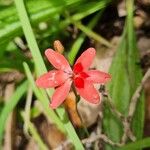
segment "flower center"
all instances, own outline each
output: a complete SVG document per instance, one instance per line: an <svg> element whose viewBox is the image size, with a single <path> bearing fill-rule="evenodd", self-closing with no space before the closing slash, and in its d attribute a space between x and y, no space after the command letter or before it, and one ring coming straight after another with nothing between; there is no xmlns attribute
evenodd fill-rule
<svg viewBox="0 0 150 150"><path fill-rule="evenodd" d="M85 80L84 82L85 78L89 77L89 75L87 73L83 72L83 68L84 69L81 63L76 63L78 64L75 64L73 69L72 80L74 81L74 85L78 88L84 88L84 84Z"/></svg>
<svg viewBox="0 0 150 150"><path fill-rule="evenodd" d="M77 74L83 71L83 67L81 63L78 63L74 65L73 71L76 75Z"/></svg>
<svg viewBox="0 0 150 150"><path fill-rule="evenodd" d="M84 80L88 77L90 76L84 72L80 72L82 73L75 74L73 75L73 79L74 83L77 88L84 88L84 83L85 81Z"/></svg>
<svg viewBox="0 0 150 150"><path fill-rule="evenodd" d="M75 86L78 88L84 88L84 80L80 77L75 77L74 82Z"/></svg>

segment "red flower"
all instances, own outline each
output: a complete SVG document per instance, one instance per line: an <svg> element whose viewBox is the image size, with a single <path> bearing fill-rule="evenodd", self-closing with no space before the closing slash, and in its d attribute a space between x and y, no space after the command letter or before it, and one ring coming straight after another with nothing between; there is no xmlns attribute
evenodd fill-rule
<svg viewBox="0 0 150 150"><path fill-rule="evenodd" d="M81 55L77 60L72 70L68 62L63 55L60 54L51 49L47 49L45 52L46 57L47 57L50 62L56 69L53 70L48 72L41 76L36 80L36 85L43 88L50 88L55 87L56 89L52 97L52 101L50 105L52 108L56 108L61 104L63 103L69 92L72 84L73 83L78 93L86 100L91 103L92 103L96 104L100 102L100 97L98 91L95 89L93 84L98 83L104 83L108 81L111 77L109 74L96 70L88 70L95 56L96 52L94 48L90 48L81 54Z"/></svg>

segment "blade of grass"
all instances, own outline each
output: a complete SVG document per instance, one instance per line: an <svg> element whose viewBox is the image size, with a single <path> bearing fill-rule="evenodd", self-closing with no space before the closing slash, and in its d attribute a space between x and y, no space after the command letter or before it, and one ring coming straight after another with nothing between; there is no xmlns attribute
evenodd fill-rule
<svg viewBox="0 0 150 150"><path fill-rule="evenodd" d="M130 89L131 93L134 93L136 88L139 86L139 82L140 83L142 78L142 74L141 70L140 65L137 64L140 62L140 58L139 51L136 44L136 35L134 29L133 17L134 13L134 0L126 0L127 12L127 29L128 35L127 33L128 51L128 71L129 79L131 87ZM131 126L132 126L133 133L134 133L137 139L141 139L143 137L144 119L145 108L144 99L144 94L142 93L137 105L135 113L132 124Z"/></svg>
<svg viewBox="0 0 150 150"><path fill-rule="evenodd" d="M100 10L106 7L111 1L112 0L100 0L102 1L97 1L93 3L90 4L90 3L85 4L85 5L84 9L83 7L81 7L81 11L78 12L80 13L75 14L72 18L72 20L77 20L75 21L80 20L89 15L95 13L95 12Z"/></svg>
<svg viewBox="0 0 150 150"><path fill-rule="evenodd" d="M25 71L26 75L31 86L36 96L41 103L41 104L43 107L47 116L49 116L49 117L57 126L60 130L64 132L64 128L62 123L58 117L55 113L49 106L49 101L47 97L44 93L44 90L43 92L36 87L35 82L33 78L32 74L27 64L25 63L23 63L23 64Z"/></svg>
<svg viewBox="0 0 150 150"><path fill-rule="evenodd" d="M82 22L74 22L73 20L73 22L77 28L78 28L88 36L99 42L104 45L110 48L113 47L109 41L108 41L100 35L96 33L84 25L80 23Z"/></svg>
<svg viewBox="0 0 150 150"><path fill-rule="evenodd" d="M64 126L67 132L67 134L72 143L73 143L76 150L84 150L84 148L81 142L81 141L78 136L75 130L72 125L72 124L69 120L68 116L66 112L63 108L60 108L56 109L56 110L59 116L64 124Z"/></svg>
<svg viewBox="0 0 150 150"><path fill-rule="evenodd" d="M19 18L21 22L22 27L27 41L28 45L33 57L33 59L35 63L36 68L39 75L46 72L47 70L44 63L37 44L36 40L34 36L34 34L29 21L26 10L24 5L23 0L15 0L16 7L18 12Z"/></svg>
<svg viewBox="0 0 150 150"><path fill-rule="evenodd" d="M80 11L77 11L79 12L71 16L71 19L70 21L70 18L66 18L66 20L65 20L60 23L60 27L63 28L70 24L72 19L74 21L78 21L88 16L89 15L94 13L106 7L111 1L112 0L102 0L100 1L92 3L94 2L92 2L84 5L84 9L83 10L83 6Z"/></svg>
<svg viewBox="0 0 150 150"><path fill-rule="evenodd" d="M18 87L10 99L8 103L7 102L1 112L0 117L0 123L1 121L0 126L0 150L2 146L3 135L5 127L5 124L7 119L9 115L13 110L16 106L17 104L21 99L21 98L25 93L27 89L27 81L26 81L19 86Z"/></svg>
<svg viewBox="0 0 150 150"><path fill-rule="evenodd" d="M137 142L130 143L120 148L119 150L135 150L139 149L148 148L150 147L150 138L148 137L149 138L145 138L141 140L135 141Z"/></svg>

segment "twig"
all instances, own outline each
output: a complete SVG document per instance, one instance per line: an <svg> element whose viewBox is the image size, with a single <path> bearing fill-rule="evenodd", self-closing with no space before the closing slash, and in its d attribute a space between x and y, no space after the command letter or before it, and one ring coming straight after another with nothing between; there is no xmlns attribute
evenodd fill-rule
<svg viewBox="0 0 150 150"><path fill-rule="evenodd" d="M105 101L108 103L111 109L111 110L117 117L122 123L123 124L123 128L124 132L122 137L121 140L121 144L120 142L121 146L123 143L124 145L128 137L133 141L135 141L136 138L135 137L132 132L130 128L130 125L128 117L126 117L118 111L114 104L112 103L112 99L110 95L105 93L105 95L107 98Z"/></svg>
<svg viewBox="0 0 150 150"><path fill-rule="evenodd" d="M103 110L101 109L98 116L98 121L96 129L96 133L97 135L101 135L102 133L102 126L103 114ZM103 147L102 142L97 140L98 141L96 141L94 146L95 150L98 150L102 148ZM102 106L102 108L103 108L103 107Z"/></svg>
<svg viewBox="0 0 150 150"><path fill-rule="evenodd" d="M55 150L61 150L67 148L65 147L69 148L67 147L71 146L71 142L68 140L65 141L57 146L57 147L53 149Z"/></svg>
<svg viewBox="0 0 150 150"><path fill-rule="evenodd" d="M136 138L131 130L130 126L131 122L130 123L127 117L125 119L124 117L123 123L122 121L124 128L123 127L124 131L124 132L121 139L121 143L124 145L129 137L133 142L134 140L135 142Z"/></svg>
<svg viewBox="0 0 150 150"><path fill-rule="evenodd" d="M106 92L105 86L102 85L99 90L106 99L104 100L108 103L106 104L109 104L110 107L112 112L118 117L118 119L122 120L124 117L124 115L119 112L113 103L111 96Z"/></svg>
<svg viewBox="0 0 150 150"><path fill-rule="evenodd" d="M105 141L104 142L109 144L113 146L121 147L122 145L122 144L117 142L113 142L112 140L107 137L107 135L103 134L102 133L102 124L98 124L97 131L96 130L97 135L92 136L88 138L82 140L82 143L85 144L95 142L99 142L99 140ZM118 115L121 119L122 115L122 114L118 112L113 104L114 103L112 103L108 100L107 103L109 101L110 103L109 103L111 106L113 110L116 114L120 114ZM100 112L99 114L99 118L102 122L103 116L103 112ZM102 94L104 94L103 92ZM110 97L109 98L110 100Z"/></svg>
<svg viewBox="0 0 150 150"><path fill-rule="evenodd" d="M107 99L106 100L110 107L113 113L116 114L117 118L118 116L118 119L123 120L124 116L124 115L120 113L112 102L112 99L110 95L108 93L107 95Z"/></svg>
<svg viewBox="0 0 150 150"><path fill-rule="evenodd" d="M133 115L135 111L138 99L139 99L141 91L142 91L144 84L150 76L150 67L145 74L141 82L141 83L136 90L131 99L130 106L129 104L128 118L132 118Z"/></svg>
<svg viewBox="0 0 150 150"><path fill-rule="evenodd" d="M33 92L31 87L29 87L26 99L25 109L24 116L24 125L23 129L26 136L26 137L30 137L29 132L28 134L28 130L30 119L30 110L32 99Z"/></svg>
<svg viewBox="0 0 150 150"><path fill-rule="evenodd" d="M16 37L14 40L14 41L18 47L22 49L24 51L28 50L27 49L27 46L25 45L23 41L20 37Z"/></svg>
<svg viewBox="0 0 150 150"><path fill-rule="evenodd" d="M87 143L91 143L101 139L102 140L107 143L113 146L118 146L119 147L123 145L120 143L116 143L111 140L104 134L99 134L101 135L96 135L92 137L84 139L82 141L83 144Z"/></svg>
<svg viewBox="0 0 150 150"><path fill-rule="evenodd" d="M13 141L15 137L14 138L14 134L13 130L14 132L14 127L13 127L15 123L15 119L13 111L8 117L7 123L6 124L4 142L3 150L11 150L13 145ZM8 102L10 97L11 97L15 87L15 84L13 83L9 83L11 84L7 84L6 87L5 92L4 99L6 103Z"/></svg>
<svg viewBox="0 0 150 150"><path fill-rule="evenodd" d="M103 111L101 110L98 115L98 120L97 129L97 133L100 134L102 133L102 125L103 115Z"/></svg>
<svg viewBox="0 0 150 150"><path fill-rule="evenodd" d="M142 79L142 80L140 84L137 88L131 99L129 106L128 115L124 121L123 123L124 125L124 133L122 137L121 142L123 144L125 144L128 138L129 138L133 141L137 140L136 139L132 131L131 130L131 124L133 117L133 116L135 112L137 103L139 98L144 85L147 80L150 76L150 68L149 68Z"/></svg>

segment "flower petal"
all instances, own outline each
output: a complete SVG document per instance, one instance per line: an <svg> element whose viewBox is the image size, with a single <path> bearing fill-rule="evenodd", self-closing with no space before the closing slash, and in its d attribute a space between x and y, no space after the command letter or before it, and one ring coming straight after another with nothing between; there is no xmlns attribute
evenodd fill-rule
<svg viewBox="0 0 150 150"><path fill-rule="evenodd" d="M88 49L81 54L81 55L77 60L74 66L76 66L76 64L81 64L84 70L88 69L92 63L93 60L95 56L96 52L94 48L90 48Z"/></svg>
<svg viewBox="0 0 150 150"><path fill-rule="evenodd" d="M89 76L90 77L86 78L94 83L105 83L111 79L111 75L107 73L101 71L95 70L91 70L86 72Z"/></svg>
<svg viewBox="0 0 150 150"><path fill-rule="evenodd" d="M100 97L98 92L90 81L86 80L84 80L84 88L78 88L76 87L77 92L86 100L91 103L92 103L96 104L100 102Z"/></svg>
<svg viewBox="0 0 150 150"><path fill-rule="evenodd" d="M45 52L45 54L50 63L57 69L60 70L62 70L69 73L70 72L72 72L72 70L68 62L65 57L61 54L58 54L60 53L53 51L55 50L49 49L48 48Z"/></svg>
<svg viewBox="0 0 150 150"><path fill-rule="evenodd" d="M64 71L58 70L51 70L53 71L49 71L49 72L44 74L37 79L36 81L36 85L39 87L45 88L56 87L64 83L66 79L67 80L69 77L69 75L68 74L63 72Z"/></svg>
<svg viewBox="0 0 150 150"><path fill-rule="evenodd" d="M54 109L58 107L59 105L63 103L63 102L66 98L70 90L71 84L72 82L69 78L64 84L56 89L52 97L52 101L50 105L50 107L52 107Z"/></svg>

